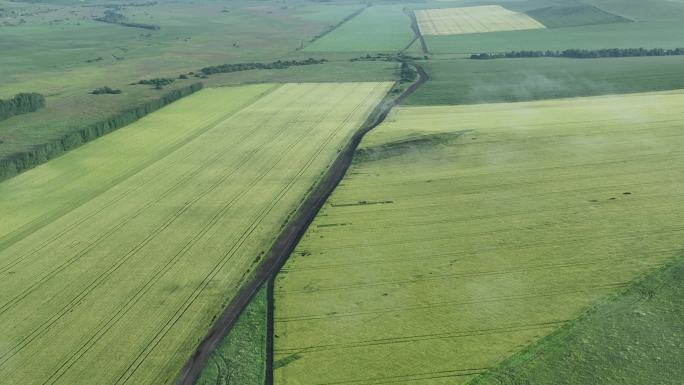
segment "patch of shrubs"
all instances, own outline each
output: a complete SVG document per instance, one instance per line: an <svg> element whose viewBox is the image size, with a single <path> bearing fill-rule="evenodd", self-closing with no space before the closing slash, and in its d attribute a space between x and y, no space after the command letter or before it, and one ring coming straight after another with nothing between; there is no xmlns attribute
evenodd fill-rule
<svg viewBox="0 0 684 385"><path fill-rule="evenodd" d="M90 92L94 95L107 94L120 94L123 92L119 89L113 89L107 86L104 86L96 89Z"/></svg>
<svg viewBox="0 0 684 385"><path fill-rule="evenodd" d="M158 30L161 28L159 26L155 25L139 23L132 23L128 22L126 17L122 14L115 11L111 9L107 9L102 17L96 18L94 20L108 23L122 25L122 26L138 28L153 30Z"/></svg>
<svg viewBox="0 0 684 385"><path fill-rule="evenodd" d="M19 93L12 98L7 100L0 99L0 121L16 115L33 112L41 108L45 107L45 99L43 95L36 93Z"/></svg>
<svg viewBox="0 0 684 385"><path fill-rule="evenodd" d="M132 83L132 85L150 85L154 86L155 89L162 89L164 86L169 85L175 82L175 79L171 78L154 78L152 79L148 79L140 80L136 83Z"/></svg>

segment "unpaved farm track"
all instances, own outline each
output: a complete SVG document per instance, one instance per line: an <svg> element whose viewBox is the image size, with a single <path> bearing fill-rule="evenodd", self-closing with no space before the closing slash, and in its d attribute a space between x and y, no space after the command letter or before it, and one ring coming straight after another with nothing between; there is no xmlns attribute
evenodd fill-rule
<svg viewBox="0 0 684 385"><path fill-rule="evenodd" d="M327 199L344 177L352 161L354 153L365 134L383 122L393 107L399 104L429 79L427 74L420 65L414 64L419 76L418 80L412 84L396 98L392 100L384 99L371 114L365 124L355 133L315 187L298 208L291 220L277 237L264 260L255 270L254 277L241 288L212 327L180 372L177 385L194 385L216 347L232 328L239 316L262 286L279 271ZM272 342L267 345L266 384L272 384ZM267 333L270 339L273 332L272 315L272 303L269 297L269 320Z"/></svg>

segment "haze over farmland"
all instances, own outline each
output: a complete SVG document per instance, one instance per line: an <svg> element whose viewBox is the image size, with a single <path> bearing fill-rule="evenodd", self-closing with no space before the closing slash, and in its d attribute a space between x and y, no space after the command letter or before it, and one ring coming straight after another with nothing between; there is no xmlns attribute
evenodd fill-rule
<svg viewBox="0 0 684 385"><path fill-rule="evenodd" d="M668 0L182 0L0 0L0 385L323 384L668 384L684 384L683 266L684 180L684 2Z"/></svg>

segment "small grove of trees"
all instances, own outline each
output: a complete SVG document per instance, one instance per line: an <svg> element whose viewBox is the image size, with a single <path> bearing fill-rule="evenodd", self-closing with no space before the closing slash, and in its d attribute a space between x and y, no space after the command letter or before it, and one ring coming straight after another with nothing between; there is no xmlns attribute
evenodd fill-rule
<svg viewBox="0 0 684 385"><path fill-rule="evenodd" d="M103 86L92 91L91 94L97 95L104 94L120 94L123 92L119 89L113 89L107 86Z"/></svg>
<svg viewBox="0 0 684 385"><path fill-rule="evenodd" d="M46 106L45 99L43 95L36 93L19 93L12 98L7 100L0 99L0 120L3 120L15 115L23 114L35 111Z"/></svg>
<svg viewBox="0 0 684 385"><path fill-rule="evenodd" d="M132 23L128 22L126 17L122 14L115 11L111 9L107 9L102 17L95 18L94 20L108 23L122 25L122 26L138 28L153 30L158 30L161 28L159 26L155 25L139 23Z"/></svg>
<svg viewBox="0 0 684 385"><path fill-rule="evenodd" d="M155 89L162 89L164 86L169 85L175 82L175 79L171 78L154 78L152 79L148 79L140 80L137 82L131 84L134 85L150 85L154 86Z"/></svg>
<svg viewBox="0 0 684 385"><path fill-rule="evenodd" d="M207 76L212 74L225 73L257 69L284 69L293 66L320 64L327 62L327 59L317 59L309 58L305 60L286 60L284 61L280 60L270 63L260 63L256 62L248 63L224 64L215 66L205 67L200 70L202 74Z"/></svg>
<svg viewBox="0 0 684 385"><path fill-rule="evenodd" d="M621 57L663 56L677 56L684 55L684 48L669 49L657 48L652 49L636 48L613 48L609 49L589 50L578 49L535 51L514 51L498 53L483 53L471 55L471 59L479 60L483 60L505 58L527 58L550 57L577 58L585 59L594 58Z"/></svg>
<svg viewBox="0 0 684 385"><path fill-rule="evenodd" d="M400 81L404 83L412 82L416 79L417 75L417 71L415 70L413 66L412 66L406 62L401 62L400 71Z"/></svg>

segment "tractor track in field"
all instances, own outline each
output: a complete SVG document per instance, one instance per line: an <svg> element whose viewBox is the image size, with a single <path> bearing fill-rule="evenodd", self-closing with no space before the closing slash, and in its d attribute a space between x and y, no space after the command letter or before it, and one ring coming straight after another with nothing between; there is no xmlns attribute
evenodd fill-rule
<svg viewBox="0 0 684 385"><path fill-rule="evenodd" d="M273 279L290 255L327 199L342 180L351 164L356 149L365 135L384 121L394 106L398 105L421 86L430 79L420 64L413 64L418 73L419 78L394 99L383 99L376 107L359 130L357 130L327 170L315 187L307 196L275 240L263 261L255 270L253 278L239 290L190 357L181 370L176 383L180 385L194 385L215 349L232 328L240 315L262 286L266 284L270 286L268 291L267 330L266 384L272 384L273 362Z"/></svg>

